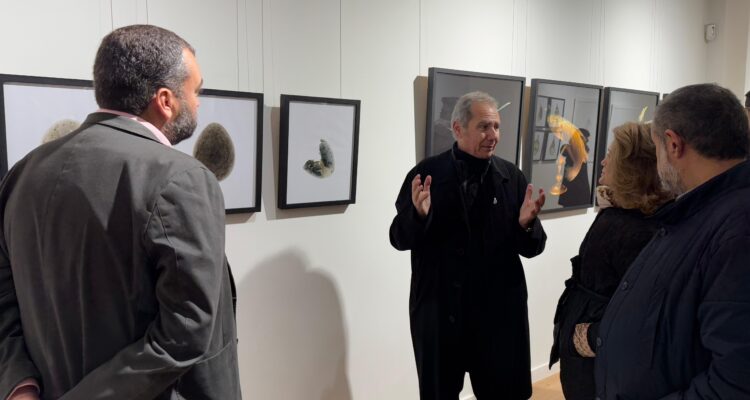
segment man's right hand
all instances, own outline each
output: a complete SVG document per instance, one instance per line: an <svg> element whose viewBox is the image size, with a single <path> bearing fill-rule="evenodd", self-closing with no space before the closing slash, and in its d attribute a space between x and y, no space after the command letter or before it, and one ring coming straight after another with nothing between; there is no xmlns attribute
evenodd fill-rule
<svg viewBox="0 0 750 400"><path fill-rule="evenodd" d="M431 205L430 187L432 178L429 174L423 183L421 179L421 175L417 174L412 182L412 201L417 211L418 215L422 218L424 218L428 215Z"/></svg>

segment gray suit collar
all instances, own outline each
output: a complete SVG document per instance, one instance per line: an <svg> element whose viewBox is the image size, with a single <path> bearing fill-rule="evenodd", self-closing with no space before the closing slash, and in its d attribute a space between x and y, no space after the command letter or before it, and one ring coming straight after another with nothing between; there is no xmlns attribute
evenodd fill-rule
<svg viewBox="0 0 750 400"><path fill-rule="evenodd" d="M141 137L161 143L148 128L139 123L128 118L104 112L96 112L89 114L83 124L84 127L96 124L107 126L129 134L133 134Z"/></svg>

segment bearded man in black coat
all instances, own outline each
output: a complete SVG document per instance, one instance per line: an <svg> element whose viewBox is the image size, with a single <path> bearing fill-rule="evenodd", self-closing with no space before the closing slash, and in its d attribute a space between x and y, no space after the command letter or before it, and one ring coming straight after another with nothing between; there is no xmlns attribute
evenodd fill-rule
<svg viewBox="0 0 750 400"><path fill-rule="evenodd" d="M528 399L531 394L530 361L526 283L519 255L533 257L543 252L546 235L537 217L546 198L542 189L536 201L532 196L533 188L514 164L493 155L500 136L500 119L496 100L483 92L471 92L457 100L452 116L452 126L456 142L450 150L424 160L408 173L396 202L397 213L390 228L390 241L397 250L411 250L412 275L409 306L411 330L419 380L421 399L457 399L462 388L465 373L469 372L475 396L479 399Z"/></svg>
<svg viewBox="0 0 750 400"><path fill-rule="evenodd" d="M733 92L713 84L690 85L674 91L657 107L651 133L656 149L658 171L664 188L678 196L677 200L661 208L653 217L661 224L657 233L629 267L608 305L598 330L595 374L597 399L662 399L671 400L750 399L750 263L750 165L747 160L750 143L750 131L745 111Z"/></svg>

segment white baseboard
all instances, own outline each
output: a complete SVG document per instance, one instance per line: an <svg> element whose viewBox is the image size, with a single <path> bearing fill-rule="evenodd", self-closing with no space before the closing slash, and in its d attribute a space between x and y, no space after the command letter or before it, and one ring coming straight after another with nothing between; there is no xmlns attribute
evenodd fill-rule
<svg viewBox="0 0 750 400"><path fill-rule="evenodd" d="M536 382L540 380L544 379L557 373L559 373L559 362L554 364L550 370L547 363L543 364L536 367L532 368L531 372L532 382Z"/></svg>

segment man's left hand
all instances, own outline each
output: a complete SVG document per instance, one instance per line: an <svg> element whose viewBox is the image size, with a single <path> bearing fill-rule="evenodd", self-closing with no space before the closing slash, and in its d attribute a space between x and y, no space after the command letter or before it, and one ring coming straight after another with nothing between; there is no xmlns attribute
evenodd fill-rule
<svg viewBox="0 0 750 400"><path fill-rule="evenodd" d="M545 194L543 189L539 189L539 196L535 201L533 198L533 185L528 183L524 200L520 210L519 223L522 228L527 229L537 216L545 202Z"/></svg>

